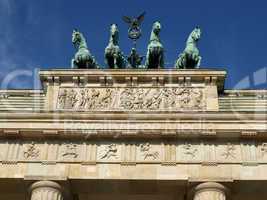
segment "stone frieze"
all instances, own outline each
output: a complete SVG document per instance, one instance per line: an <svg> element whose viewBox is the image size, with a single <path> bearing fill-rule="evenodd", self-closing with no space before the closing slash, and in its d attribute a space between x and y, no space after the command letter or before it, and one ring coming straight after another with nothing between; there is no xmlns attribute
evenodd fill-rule
<svg viewBox="0 0 267 200"><path fill-rule="evenodd" d="M73 142L65 141L50 141L44 142L38 141L34 141L0 140L0 145L1 149L0 156L0 162L5 163L30 162L55 163L65 162L84 163L122 163L120 164L129 163L157 163L166 164L187 163L214 164L233 163L248 164L267 163L266 143L258 143L253 141L235 142L228 141L224 142L193 141L170 141L166 142L160 141L138 141L134 142L120 141L77 141Z"/></svg>
<svg viewBox="0 0 267 200"><path fill-rule="evenodd" d="M60 88L58 96L57 105L57 109L62 110L109 110L128 110L132 111L137 110L206 110L206 104L204 88L185 87L167 88L138 88L131 87L127 88Z"/></svg>

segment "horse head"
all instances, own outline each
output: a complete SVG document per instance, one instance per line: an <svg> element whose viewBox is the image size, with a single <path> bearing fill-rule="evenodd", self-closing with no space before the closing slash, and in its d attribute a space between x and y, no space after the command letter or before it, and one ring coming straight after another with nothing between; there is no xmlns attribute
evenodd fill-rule
<svg viewBox="0 0 267 200"><path fill-rule="evenodd" d="M152 29L155 34L158 35L161 29L161 25L159 21L155 21L157 22L154 22Z"/></svg>
<svg viewBox="0 0 267 200"><path fill-rule="evenodd" d="M198 41L201 37L201 31L200 27L197 26L192 32L190 35L190 36L194 41Z"/></svg>
<svg viewBox="0 0 267 200"><path fill-rule="evenodd" d="M83 33L81 33L76 29L74 29L72 35L72 42L74 45L74 46L78 48L82 46L86 48L87 48L85 40L82 34Z"/></svg>
<svg viewBox="0 0 267 200"><path fill-rule="evenodd" d="M119 37L119 32L117 24L111 24L110 31L110 42L111 42L115 45L119 44L118 43Z"/></svg>
<svg viewBox="0 0 267 200"><path fill-rule="evenodd" d="M76 29L74 29L72 35L72 43L75 45L81 41L81 33Z"/></svg>

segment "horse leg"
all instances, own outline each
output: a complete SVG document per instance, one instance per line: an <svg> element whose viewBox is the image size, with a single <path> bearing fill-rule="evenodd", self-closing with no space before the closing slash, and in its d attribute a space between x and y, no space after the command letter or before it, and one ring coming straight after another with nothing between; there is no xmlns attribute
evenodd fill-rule
<svg viewBox="0 0 267 200"><path fill-rule="evenodd" d="M180 58L179 56L175 63L175 68L178 69L180 68L179 61L180 63Z"/></svg>
<svg viewBox="0 0 267 200"><path fill-rule="evenodd" d="M74 59L72 59L71 62L71 67L73 70L74 66Z"/></svg>
<svg viewBox="0 0 267 200"><path fill-rule="evenodd" d="M182 59L182 63L181 61L182 65L182 69L186 69L187 67L187 58L186 54L185 54Z"/></svg>
<svg viewBox="0 0 267 200"><path fill-rule="evenodd" d="M158 64L157 68L160 69L161 67L161 53L158 57L158 59L157 66Z"/></svg>
<svg viewBox="0 0 267 200"><path fill-rule="evenodd" d="M150 51L148 50L147 52L145 65L146 67L147 68L148 68L150 64L149 61L150 55Z"/></svg>
<svg viewBox="0 0 267 200"><path fill-rule="evenodd" d="M180 69L184 69L185 67L185 54L183 53L181 54L180 54L176 62L176 68Z"/></svg>
<svg viewBox="0 0 267 200"><path fill-rule="evenodd" d="M95 58L93 56L93 61L92 62L93 64L92 65L94 69L99 69L98 63L97 62Z"/></svg>
<svg viewBox="0 0 267 200"><path fill-rule="evenodd" d="M163 53L161 53L160 60L160 67L163 68L164 68L164 57Z"/></svg>
<svg viewBox="0 0 267 200"><path fill-rule="evenodd" d="M201 64L202 57L200 56L198 56L198 62L196 66L196 68L199 68Z"/></svg>
<svg viewBox="0 0 267 200"><path fill-rule="evenodd" d="M127 68L128 64L128 62L124 55L122 54L121 60L122 66L122 68Z"/></svg>
<svg viewBox="0 0 267 200"><path fill-rule="evenodd" d="M88 59L85 63L86 70L87 69L89 69L90 65Z"/></svg>
<svg viewBox="0 0 267 200"><path fill-rule="evenodd" d="M176 63L176 68L181 69L183 68L183 58L181 57L179 57Z"/></svg>
<svg viewBox="0 0 267 200"><path fill-rule="evenodd" d="M72 69L76 69L77 67L75 59L72 59L71 62L71 67Z"/></svg>
<svg viewBox="0 0 267 200"><path fill-rule="evenodd" d="M184 57L182 56L179 61L179 69L184 69Z"/></svg>
<svg viewBox="0 0 267 200"><path fill-rule="evenodd" d="M114 56L114 61L113 59L114 63L114 69L117 69L118 67L117 58L118 57Z"/></svg>
<svg viewBox="0 0 267 200"><path fill-rule="evenodd" d="M105 62L109 69L110 68L113 66L111 66L111 62L112 62L110 57L106 54L105 57Z"/></svg>

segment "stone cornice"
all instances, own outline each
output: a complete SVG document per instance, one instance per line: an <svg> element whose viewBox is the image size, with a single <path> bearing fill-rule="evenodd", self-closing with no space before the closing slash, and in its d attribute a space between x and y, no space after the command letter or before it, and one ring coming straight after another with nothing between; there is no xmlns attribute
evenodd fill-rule
<svg viewBox="0 0 267 200"><path fill-rule="evenodd" d="M63 76L73 77L74 74L78 76L98 76L112 74L110 75L115 75L120 77L124 77L128 75L137 75L141 77L148 76L158 75L167 76L173 75L176 76L183 76L202 77L206 75L214 76L218 76L225 77L226 75L226 71L224 70L212 69L185 69L187 70L179 69L181 70L173 69L147 69L143 70L141 69L137 70L127 69L101 69L103 70L95 69L86 70L80 69L53 69L51 70L40 70L39 75L40 73L40 77L57 76Z"/></svg>
<svg viewBox="0 0 267 200"><path fill-rule="evenodd" d="M167 119L168 120L217 120L221 121L226 120L235 120L238 122L255 121L259 120L262 121L267 121L267 116L265 112L256 112L258 113L250 112L192 112L188 111L178 112L173 111L165 112L154 111L144 112L127 112L115 111L111 112L107 111L91 112L47 112L28 112L0 112L0 119L16 120L23 119L35 120L40 121L48 119L56 120L60 119L83 120L126 120L130 121L141 120L164 120L165 123Z"/></svg>
<svg viewBox="0 0 267 200"><path fill-rule="evenodd" d="M165 83L172 84L182 84L199 83L214 84L218 86L220 92L223 90L226 75L226 71L222 70L203 69L191 70L177 70L173 69L153 70L112 70L108 69L96 70L69 70L64 69L60 70L42 70L39 72L41 81L45 90L48 84L56 84L67 83L65 82L81 85L88 83L104 85L111 85L115 83L131 85L150 83L153 85L164 85Z"/></svg>
<svg viewBox="0 0 267 200"><path fill-rule="evenodd" d="M232 89L234 90L226 89L228 90L224 90L224 93L228 95L235 95L237 96L239 94L246 96L250 96L251 94L251 96L260 95L267 95L267 90L259 89L261 90L252 90L254 89L248 90L236 90Z"/></svg>
<svg viewBox="0 0 267 200"><path fill-rule="evenodd" d="M40 138L55 138L62 139L66 138L73 139L79 139L104 138L114 138L118 139L129 138L160 139L169 138L177 138L192 139L196 138L221 139L229 138L234 139L266 139L267 130L256 130L244 131L236 129L212 130L194 129L185 129L177 130L173 129L165 130L149 130L151 129L143 130L121 130L117 129L109 130L97 130L75 129L59 129L55 130L51 129L39 129L35 128L31 129L23 128L11 129L0 129L0 138ZM246 134L250 132L252 134Z"/></svg>

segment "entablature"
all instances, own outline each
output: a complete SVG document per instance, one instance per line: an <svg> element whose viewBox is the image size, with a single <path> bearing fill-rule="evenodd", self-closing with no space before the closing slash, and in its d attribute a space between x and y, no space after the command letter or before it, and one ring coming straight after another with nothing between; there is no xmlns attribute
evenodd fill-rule
<svg viewBox="0 0 267 200"><path fill-rule="evenodd" d="M222 70L202 69L189 69L185 70L165 69L147 70L149 69L141 70L143 69L135 70L128 69L126 70L118 70L104 69L100 70L96 69L84 70L62 70L59 69L55 70L42 70L39 72L41 81L45 89L47 85L63 85L69 84L73 86L86 86L87 84L101 86L109 86L114 85L119 86L119 85L123 86L127 85L128 86L143 86L147 85L152 86L162 86L172 84L180 85L197 84L197 83L204 84L213 84L218 85L220 92L223 88L226 75L226 71Z"/></svg>

